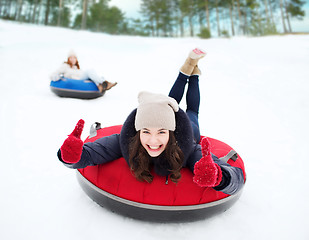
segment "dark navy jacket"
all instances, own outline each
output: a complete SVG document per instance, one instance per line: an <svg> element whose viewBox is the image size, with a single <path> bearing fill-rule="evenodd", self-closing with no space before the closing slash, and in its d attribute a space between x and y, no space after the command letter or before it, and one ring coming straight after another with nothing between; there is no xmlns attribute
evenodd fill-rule
<svg viewBox="0 0 309 240"><path fill-rule="evenodd" d="M79 162L72 164L65 163L61 158L61 153L59 149L58 153L58 157L67 167L76 169L106 163L122 157L128 162L129 160L129 144L130 138L134 136L136 133L134 122L135 122L136 108L128 117L122 127L121 133L101 138L93 142L84 143L82 154ZM193 172L195 163L201 159L202 155L201 150L201 146L194 141L193 138L191 123L186 114L183 110L179 109L178 113L175 113L176 121L176 128L174 133L178 144L184 155L183 167L188 167ZM216 156L212 155L214 162L218 164L221 168L223 177L219 186L214 187L215 190L224 192L224 193L232 195L242 188L244 181L243 171L240 168L234 167L220 160ZM170 173L168 169L170 169L167 162L162 155L152 159L154 169L157 174L163 176L168 176Z"/></svg>

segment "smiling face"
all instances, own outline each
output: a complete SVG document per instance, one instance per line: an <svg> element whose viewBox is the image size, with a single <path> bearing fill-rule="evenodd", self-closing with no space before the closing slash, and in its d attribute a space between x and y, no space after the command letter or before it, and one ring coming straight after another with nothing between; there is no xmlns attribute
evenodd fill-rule
<svg viewBox="0 0 309 240"><path fill-rule="evenodd" d="M68 58L68 62L72 64L73 66L76 65L77 61L77 60L76 56L71 56Z"/></svg>
<svg viewBox="0 0 309 240"><path fill-rule="evenodd" d="M142 145L146 150L151 157L156 157L158 156L164 151L169 140L169 131L165 129L155 128L143 128L140 133L140 140Z"/></svg>

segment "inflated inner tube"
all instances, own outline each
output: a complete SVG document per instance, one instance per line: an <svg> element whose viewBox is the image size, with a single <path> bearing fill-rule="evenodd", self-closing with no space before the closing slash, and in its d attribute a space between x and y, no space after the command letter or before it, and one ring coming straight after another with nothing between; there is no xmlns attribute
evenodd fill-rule
<svg viewBox="0 0 309 240"><path fill-rule="evenodd" d="M153 172L154 177L152 183L141 182L137 180L131 172L124 158L121 158L105 164L95 166L91 166L77 170L77 177L79 183L88 196L101 206L119 214L133 218L146 221L165 222L179 222L194 221L207 218L219 213L225 211L233 205L241 195L242 190L233 195L229 195L215 190L213 188L199 187L193 181L193 173L188 169L184 167L181 171L182 177L177 184L170 181L167 182L165 177L158 176ZM226 156L233 148L218 140L209 137L212 148L212 152L220 158ZM92 142L99 138L120 132L122 125L97 129L96 136L88 138L84 142ZM244 164L240 156L235 159L233 154L234 160L229 158L228 163L233 166L240 167L243 171L245 176Z"/></svg>
<svg viewBox="0 0 309 240"><path fill-rule="evenodd" d="M80 80L65 78L64 77L57 81L51 81L50 84L51 91L53 92L57 95L61 97L79 98L82 99L91 99L100 97L104 95L105 91L101 92L100 92L98 88L94 82L90 80Z"/></svg>

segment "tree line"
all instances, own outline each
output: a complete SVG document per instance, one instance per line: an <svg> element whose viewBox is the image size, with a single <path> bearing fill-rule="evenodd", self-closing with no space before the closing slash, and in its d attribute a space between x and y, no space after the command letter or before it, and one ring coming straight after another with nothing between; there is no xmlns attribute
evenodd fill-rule
<svg viewBox="0 0 309 240"><path fill-rule="evenodd" d="M208 38L212 36L224 36L249 35L258 36L271 34L275 34L280 32L289 33L293 32L291 21L292 17L301 21L305 15L303 8L305 1L297 0L178 0L141 0L140 11L141 18L134 19L125 17L125 13L116 6L109 7L109 0L5 0L0 0L0 18L16 21L87 30L112 34L141 35L146 36L169 37L199 36L203 38Z"/></svg>

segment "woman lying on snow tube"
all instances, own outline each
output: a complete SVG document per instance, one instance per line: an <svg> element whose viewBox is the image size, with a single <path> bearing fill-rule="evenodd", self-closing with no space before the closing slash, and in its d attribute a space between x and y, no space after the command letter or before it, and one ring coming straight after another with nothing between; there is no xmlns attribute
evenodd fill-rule
<svg viewBox="0 0 309 240"><path fill-rule="evenodd" d="M155 221L181 221L201 219L209 216L219 211L224 211L230 206L224 198L234 201L238 198L245 181L245 174L241 159L240 159L242 167L231 166L227 161L223 161L213 154L209 140L205 137L200 141L200 135L198 119L199 106L200 102L199 83L200 70L197 66L198 60L205 56L204 52L198 49L194 49L184 63L168 97L163 95L146 92L141 92L138 97L139 105L128 117L122 126L120 134L115 134L99 138L93 142L84 143L80 138L84 124L84 120L79 120L74 130L64 142L58 152L58 157L68 168L81 169L80 173L92 166L108 167L122 157L126 160L129 172L131 171L138 181L127 183L124 192L130 196L135 184L137 189L141 189L143 197L147 199L149 194L160 199L157 204L156 199L145 202L131 201L135 197L117 196L102 191L93 184L82 184L85 191L98 203L120 213L134 218ZM188 206L178 202L175 207L171 202L170 195L164 190L166 185L173 185L174 194L187 195L193 189L200 191L202 196L211 190L218 193L219 198L205 204ZM187 111L185 113L178 105L183 96L185 87L188 82L187 96ZM191 170L191 179L184 183L182 179L182 173L188 177L188 173L183 171L185 167ZM121 178L126 174L114 167L115 176ZM178 187L187 188L187 193L177 190ZM116 183L115 188L122 188L121 184ZM106 179L111 183L116 179ZM147 191L154 188L158 192ZM96 178L105 178L103 174ZM90 169L95 175L96 170ZM128 184L132 184L127 190Z"/></svg>
<svg viewBox="0 0 309 240"><path fill-rule="evenodd" d="M50 86L52 91L59 96L65 97L88 98L94 98L102 96L105 92L115 86L118 83L112 83L105 80L104 81L104 77L100 77L94 70L87 70L85 71L81 70L75 53L72 49L68 55L67 62L64 62L55 72L51 74L51 81Z"/></svg>

